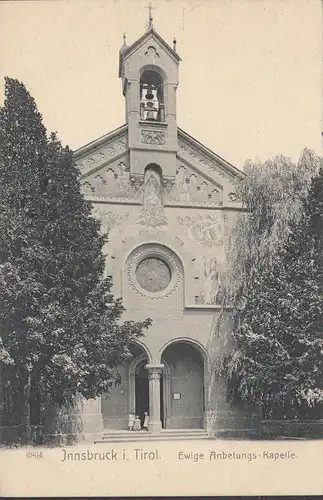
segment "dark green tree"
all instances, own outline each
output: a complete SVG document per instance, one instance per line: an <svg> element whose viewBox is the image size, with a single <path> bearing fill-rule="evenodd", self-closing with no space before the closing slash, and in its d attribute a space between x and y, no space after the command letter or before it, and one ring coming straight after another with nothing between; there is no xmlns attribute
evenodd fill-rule
<svg viewBox="0 0 323 500"><path fill-rule="evenodd" d="M252 283L236 315L236 322L233 334L235 345L228 365L237 382L235 395L238 399L260 404L266 412L266 416L297 417L315 415L315 410L323 401L323 202L323 168L319 174L313 177L310 187L300 206L299 217L292 219L287 227L287 235L276 251L272 259L263 260L261 267L257 267L252 278Z"/></svg>
<svg viewBox="0 0 323 500"><path fill-rule="evenodd" d="M5 78L5 104L0 111L0 304L0 361L5 373L6 388L19 402L24 439L29 441L31 430L31 401L35 399L60 405L70 404L78 393L88 399L109 391L116 378L115 366L123 362L129 353L127 346L149 326L150 320L142 322L120 322L123 309L120 299L115 299L111 293L111 279L105 274L105 258L102 252L106 237L100 234L100 223L91 216L91 206L81 195L77 169L73 164L72 151L62 146L54 133L48 137L35 103L23 84L13 79Z"/></svg>

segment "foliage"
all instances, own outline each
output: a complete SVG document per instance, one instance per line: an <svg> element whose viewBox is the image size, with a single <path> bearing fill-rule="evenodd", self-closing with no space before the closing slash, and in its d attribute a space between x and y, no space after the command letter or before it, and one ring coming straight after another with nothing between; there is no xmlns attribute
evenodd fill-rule
<svg viewBox="0 0 323 500"><path fill-rule="evenodd" d="M234 227L231 246L232 278L239 288L238 295L239 300L252 289L254 280L264 266L271 265L277 250L290 232L290 223L298 219L302 206L302 199L306 194L313 175L319 170L319 160L315 154L308 149L304 149L297 164L293 163L289 158L280 155L262 164L259 160L254 163L247 161L244 169L246 176L239 186L237 192L244 205L247 215L241 217Z"/></svg>
<svg viewBox="0 0 323 500"><path fill-rule="evenodd" d="M0 112L0 181L1 185L0 218L0 361L6 372L6 390L18 395L22 405L23 419L28 427L30 423L30 404L32 400L51 401L61 405L69 403L78 392L86 398L95 397L109 390L116 378L114 367L128 356L128 343L143 334L143 329L149 327L150 321L120 323L123 308L120 299L115 299L111 293L111 279L104 276L105 258L102 252L107 237L100 234L100 223L91 216L91 206L81 195L77 168L73 165L72 152L60 143L55 134L48 137L35 103L23 84L13 79L6 78L5 103Z"/></svg>
<svg viewBox="0 0 323 500"><path fill-rule="evenodd" d="M249 166L249 175L240 188L249 213L237 227L233 244L237 248L232 273L238 281L237 306L233 331L234 346L231 355L224 360L224 365L236 382L235 389L231 395L233 399L261 404L267 416L274 415L286 416L308 414L308 408L316 405L323 400L322 384L320 380L323 367L322 351L323 347L322 249L322 220L323 214L322 195L323 191L322 172L313 181L309 190L310 179L318 170L320 161L311 151L305 150L297 166L282 156L266 164Z"/></svg>

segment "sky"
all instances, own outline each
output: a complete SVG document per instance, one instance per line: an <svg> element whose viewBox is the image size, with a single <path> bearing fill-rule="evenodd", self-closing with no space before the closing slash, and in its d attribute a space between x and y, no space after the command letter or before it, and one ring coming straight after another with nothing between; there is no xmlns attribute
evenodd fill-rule
<svg viewBox="0 0 323 500"><path fill-rule="evenodd" d="M154 29L171 45L175 35L177 42L177 51L181 59L179 74L180 81L177 93L177 125L238 168L242 168L245 160L258 158L263 161L277 154L284 154L296 161L302 149L307 147L322 155L322 6L320 0L184 0L153 0ZM34 97L47 129L57 132L62 142L75 150L125 123L124 100L118 72L118 52L123 42L124 31L129 46L145 32L148 18L147 1L135 0L40 0L32 1L0 2L0 104L3 104L4 76L16 78L23 82Z"/></svg>

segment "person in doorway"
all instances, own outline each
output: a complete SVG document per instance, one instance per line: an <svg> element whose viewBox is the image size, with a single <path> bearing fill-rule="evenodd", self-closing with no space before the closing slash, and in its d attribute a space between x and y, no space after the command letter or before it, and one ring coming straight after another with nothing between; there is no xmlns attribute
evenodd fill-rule
<svg viewBox="0 0 323 500"><path fill-rule="evenodd" d="M149 417L148 412L145 412L144 415L144 419L143 428L147 431L148 431Z"/></svg>
<svg viewBox="0 0 323 500"><path fill-rule="evenodd" d="M137 415L135 419L134 426L134 428L133 426L134 431L140 431L141 429L141 421L138 415Z"/></svg>
<svg viewBox="0 0 323 500"><path fill-rule="evenodd" d="M134 429L135 419L136 421L135 412L133 411L131 411L129 415L128 426L129 431L133 431Z"/></svg>

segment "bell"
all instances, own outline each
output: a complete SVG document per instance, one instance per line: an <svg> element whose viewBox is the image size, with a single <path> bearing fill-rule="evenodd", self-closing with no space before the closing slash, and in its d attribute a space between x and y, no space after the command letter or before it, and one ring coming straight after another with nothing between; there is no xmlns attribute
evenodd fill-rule
<svg viewBox="0 0 323 500"><path fill-rule="evenodd" d="M153 96L151 85L148 85L147 94L146 92L145 98L148 100L152 100L154 98L154 94Z"/></svg>

